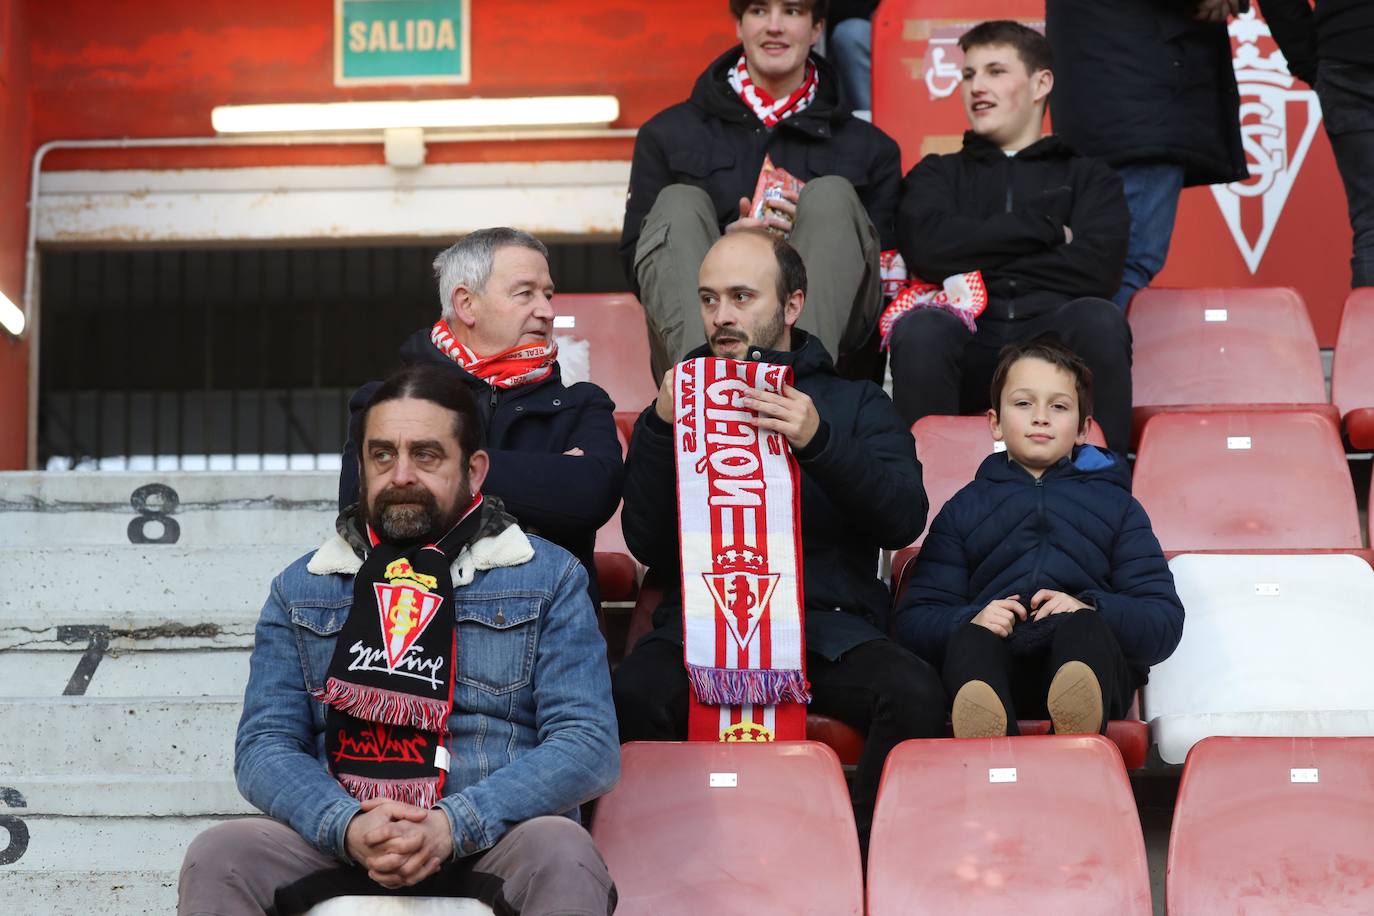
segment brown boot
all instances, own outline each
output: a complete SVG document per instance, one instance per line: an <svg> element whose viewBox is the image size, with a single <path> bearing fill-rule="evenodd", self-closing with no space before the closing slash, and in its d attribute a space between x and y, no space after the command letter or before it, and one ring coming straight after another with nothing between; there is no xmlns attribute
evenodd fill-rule
<svg viewBox="0 0 1374 916"><path fill-rule="evenodd" d="M1047 704L1055 734L1097 734L1102 730L1104 712L1100 684L1089 666L1079 661L1070 661L1061 666L1052 681L1048 691Z"/></svg>
<svg viewBox="0 0 1374 916"><path fill-rule="evenodd" d="M954 698L951 715L954 737L959 738L980 738L1005 736L1007 732L1007 714L1004 706L991 686L982 680L972 680L962 686Z"/></svg>

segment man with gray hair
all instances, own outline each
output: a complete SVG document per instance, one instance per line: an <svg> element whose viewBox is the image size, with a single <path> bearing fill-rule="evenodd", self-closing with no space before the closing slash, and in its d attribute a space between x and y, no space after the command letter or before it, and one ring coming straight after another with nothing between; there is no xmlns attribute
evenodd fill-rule
<svg viewBox="0 0 1374 916"><path fill-rule="evenodd" d="M525 531L547 538L577 556L588 571L593 602L597 601L593 556L596 531L611 518L620 500L623 471L622 454L614 423L614 404L602 389L590 383L563 385L553 333L552 283L546 247L534 236L516 229L500 227L474 231L438 255L433 263L442 311L438 322L411 335L399 350L403 365L436 364L451 370L471 389L482 414L491 468L484 491L500 498ZM339 494L341 510L358 500L357 417L379 383L372 381L350 398L350 437L343 454Z"/></svg>

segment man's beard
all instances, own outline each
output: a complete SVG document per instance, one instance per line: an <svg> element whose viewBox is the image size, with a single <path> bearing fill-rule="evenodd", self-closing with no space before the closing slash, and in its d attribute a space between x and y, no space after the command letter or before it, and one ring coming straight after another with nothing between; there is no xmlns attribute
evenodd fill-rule
<svg viewBox="0 0 1374 916"><path fill-rule="evenodd" d="M760 327L752 340L747 332L739 328L722 329L712 336L709 341L713 355L719 354L719 344L731 341L741 341L746 348L755 347L764 350L775 350L783 339L783 334L787 332L784 317L784 310L780 308L769 322Z"/></svg>
<svg viewBox="0 0 1374 916"><path fill-rule="evenodd" d="M361 484L360 500L365 508L368 523L384 541L405 543L423 541L433 542L442 536L455 525L473 499L468 477L464 474L451 510L447 513L441 512L433 493L420 484L403 487L389 487L376 495L375 501L370 504L365 479Z"/></svg>

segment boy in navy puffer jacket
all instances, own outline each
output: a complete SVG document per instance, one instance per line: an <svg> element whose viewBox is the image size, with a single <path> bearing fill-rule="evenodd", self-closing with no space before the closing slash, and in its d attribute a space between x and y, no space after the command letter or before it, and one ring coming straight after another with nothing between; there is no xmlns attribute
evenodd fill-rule
<svg viewBox="0 0 1374 916"><path fill-rule="evenodd" d="M993 438L1007 447L983 461L974 480L948 501L933 523L896 616L897 640L939 667L953 703L951 715L956 738L1016 734L1016 716L1052 719L1056 734L1101 732L1109 718L1123 718L1151 666L1169 657L1180 639L1185 614L1146 512L1130 493L1130 473L1121 457L1084 443L1092 407L1091 374L1083 361L1056 341L1040 339L1005 347L992 382L989 422Z"/></svg>

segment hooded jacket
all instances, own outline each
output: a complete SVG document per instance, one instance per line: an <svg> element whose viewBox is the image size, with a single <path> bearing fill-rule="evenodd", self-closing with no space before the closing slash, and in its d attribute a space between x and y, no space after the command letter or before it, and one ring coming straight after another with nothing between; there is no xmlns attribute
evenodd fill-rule
<svg viewBox="0 0 1374 916"><path fill-rule="evenodd" d="M1116 636L1124 654L1143 682L1146 669L1168 658L1180 640L1185 616L1173 579L1143 507L1131 496L1129 471L1121 458L1086 444L1036 478L1000 452L985 458L972 482L959 491L937 514L895 615L898 641L937 665L951 636L991 601L1019 594L1025 604L1040 588L1064 592L1095 608Z"/></svg>
<svg viewBox="0 0 1374 916"><path fill-rule="evenodd" d="M739 218L739 199L752 196L765 157L803 181L828 174L846 178L854 187L885 248L894 247L893 216L901 181L900 151L896 142L870 123L854 118L843 96L839 77L824 58L814 54L809 58L818 68L819 83L815 99L806 109L767 129L728 84L727 75L743 51L738 45L715 60L698 79L689 99L657 114L641 127L635 144L625 220L619 249L628 281L636 294L640 292L635 269L635 253L644 221L662 188L677 183L703 188L713 199L719 230Z"/></svg>
<svg viewBox="0 0 1374 916"><path fill-rule="evenodd" d="M750 349L749 359L793 367L795 387L813 399L821 425L806 448L794 452L801 474L800 512L807 649L833 659L856 645L885 636L889 592L878 578L878 548L899 548L912 542L922 531L928 506L913 440L886 394L871 382L845 380L836 375L829 356L816 338L794 329L791 352ZM629 452L622 523L627 545L641 562L664 575L666 597L654 614L655 635L681 641L680 554L672 427L659 418L652 403L637 420ZM689 359L712 355L706 345L687 355Z"/></svg>
<svg viewBox="0 0 1374 916"><path fill-rule="evenodd" d="M559 365L545 380L513 389L496 388L466 372L432 343L428 328L414 333L399 349L403 365L429 363L447 368L473 392L484 422L484 448L492 459L483 491L499 497L526 532L538 534L573 553L587 569L594 586L594 549L597 530L611 518L619 502L623 473L622 453L614 422L614 405L603 390L589 382L563 386ZM356 428L362 409L381 382L370 382L350 396L350 436L343 453L339 492L340 510L358 499L358 449ZM584 450L582 457L562 454L575 446Z"/></svg>
<svg viewBox="0 0 1374 916"><path fill-rule="evenodd" d="M1119 177L1103 163L1083 156L1057 135L1046 136L1010 157L988 140L968 130L960 153L927 155L906 176L897 220L900 249L908 269L927 282L938 283L955 274L981 270L990 299L984 317L1003 321L1034 317L1080 297L1110 298L1120 286L1130 228L1130 218ZM1066 242L1065 226L1072 230L1072 242Z"/></svg>

